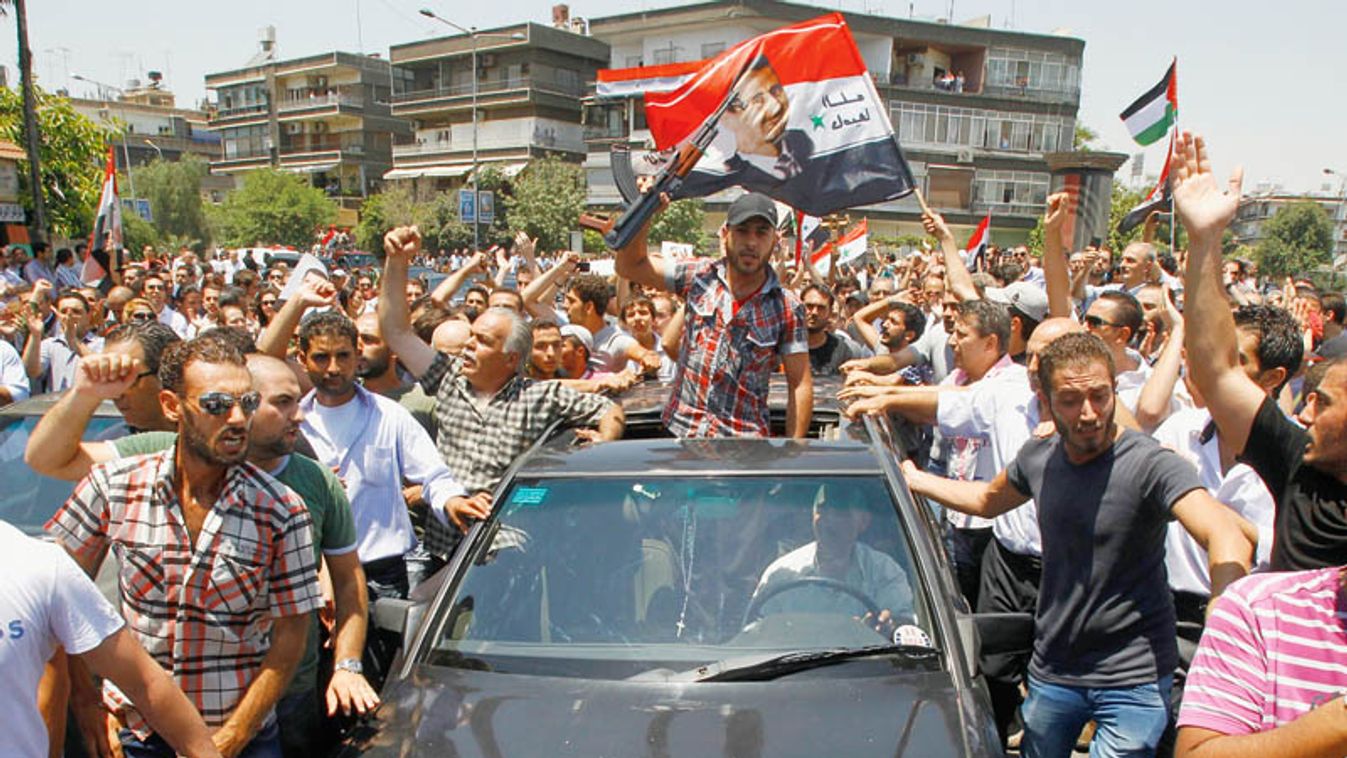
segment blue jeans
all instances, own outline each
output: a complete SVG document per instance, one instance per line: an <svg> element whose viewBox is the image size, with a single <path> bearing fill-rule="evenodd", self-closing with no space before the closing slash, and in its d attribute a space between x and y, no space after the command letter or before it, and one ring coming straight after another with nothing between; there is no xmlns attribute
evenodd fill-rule
<svg viewBox="0 0 1347 758"><path fill-rule="evenodd" d="M119 737L125 758L174 758L176 752L157 734L152 734L145 740L138 739L128 730L120 730ZM237 758L282 758L281 744L276 720L272 719L271 723L260 730Z"/></svg>
<svg viewBox="0 0 1347 758"><path fill-rule="evenodd" d="M1060 758L1070 755L1083 726L1092 719L1098 727L1090 747L1091 758L1111 758L1115 756L1153 756L1167 723L1172 676L1167 674L1156 682L1128 687L1108 688L1075 687L1046 683L1030 676L1028 685L1029 695L1021 709L1025 730L1021 746L1024 758Z"/></svg>

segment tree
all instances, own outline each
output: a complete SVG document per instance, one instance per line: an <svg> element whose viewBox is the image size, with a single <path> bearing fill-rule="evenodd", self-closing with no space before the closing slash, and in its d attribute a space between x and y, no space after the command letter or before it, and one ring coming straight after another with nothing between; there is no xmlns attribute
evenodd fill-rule
<svg viewBox="0 0 1347 758"><path fill-rule="evenodd" d="M1302 273L1332 261L1333 225L1326 211L1314 201L1300 201L1281 206L1265 226L1265 238L1256 246L1260 270L1269 275L1280 276Z"/></svg>
<svg viewBox="0 0 1347 758"><path fill-rule="evenodd" d="M658 218L652 223L649 234L649 240L653 243L668 241L692 244L700 251L706 245L706 236L703 230L705 215L704 202L699 198L691 198L672 202Z"/></svg>
<svg viewBox="0 0 1347 758"><path fill-rule="evenodd" d="M194 155L188 154L175 162L156 160L149 164L131 169L139 195L149 201L154 228L161 243L175 249L183 245L198 249L210 242L211 235L201 197L201 182L210 171L207 162Z"/></svg>
<svg viewBox="0 0 1347 758"><path fill-rule="evenodd" d="M210 217L220 243L233 247L251 246L257 243L284 245L306 250L314 243L316 230L333 222L337 214L337 207L322 190L311 186L306 179L295 174L265 168L246 173L241 187L231 192L220 206L211 209Z"/></svg>
<svg viewBox="0 0 1347 758"><path fill-rule="evenodd" d="M504 205L509 215L511 229L524 231L537 239L541 250L564 250L569 244L569 232L577 227L578 217L585 207L586 187L583 170L577 165L550 156L532 161L513 182L513 194L504 198Z"/></svg>
<svg viewBox="0 0 1347 758"><path fill-rule="evenodd" d="M1144 228L1144 222L1123 235L1118 232L1118 225L1125 216L1145 199L1146 192L1128 188L1116 179L1112 184L1110 211L1105 239L1109 250L1118 254L1129 244L1140 239ZM1167 233L1164 239L1167 243L1168 238Z"/></svg>
<svg viewBox="0 0 1347 758"><path fill-rule="evenodd" d="M107 146L114 136L111 131L74 111L67 99L36 90L37 117L41 138L38 154L47 216L48 232L57 237L72 238L82 236L92 228L104 174ZM23 102L19 94L7 88L0 88L0 139L23 145ZM20 191L22 202L30 213L34 212L34 197L27 159L20 162ZM31 220L38 222L35 213Z"/></svg>
<svg viewBox="0 0 1347 758"><path fill-rule="evenodd" d="M471 227L458 220L455 193L438 193L429 201L416 201L405 186L389 186L382 193L368 197L362 206L360 220L355 230L356 244L363 250L382 251L382 238L387 231L397 226L416 225L422 234L424 248L429 251L462 247L471 244L472 232Z"/></svg>
<svg viewBox="0 0 1347 758"><path fill-rule="evenodd" d="M1092 148L1092 143L1098 139L1098 133L1078 120L1074 129L1072 149L1076 151L1089 152Z"/></svg>

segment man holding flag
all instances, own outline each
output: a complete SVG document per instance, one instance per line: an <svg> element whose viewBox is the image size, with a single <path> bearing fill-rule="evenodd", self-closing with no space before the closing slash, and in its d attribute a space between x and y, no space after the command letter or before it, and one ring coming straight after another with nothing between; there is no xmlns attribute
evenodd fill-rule
<svg viewBox="0 0 1347 758"><path fill-rule="evenodd" d="M106 295L115 283L111 274L115 267L110 261L110 257L119 253L123 243L123 232L120 203L118 196L113 148L109 146L104 180L94 227L90 237L88 253L84 261L80 279L85 285L97 287Z"/></svg>

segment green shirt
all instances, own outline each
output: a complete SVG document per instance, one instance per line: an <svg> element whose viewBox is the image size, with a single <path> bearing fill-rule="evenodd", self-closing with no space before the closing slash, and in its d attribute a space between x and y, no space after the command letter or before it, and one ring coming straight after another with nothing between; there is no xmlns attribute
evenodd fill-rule
<svg viewBox="0 0 1347 758"><path fill-rule="evenodd" d="M315 560L320 560L323 553L342 554L353 552L356 547L356 535L351 507L343 487L335 475L316 461L300 454L291 454L278 473L267 472L299 495L309 509L314 537ZM110 441L119 458L157 453L172 448L178 438L175 432L147 432ZM286 694L313 690L317 684L318 646L320 642L316 620L310 624L308 644Z"/></svg>

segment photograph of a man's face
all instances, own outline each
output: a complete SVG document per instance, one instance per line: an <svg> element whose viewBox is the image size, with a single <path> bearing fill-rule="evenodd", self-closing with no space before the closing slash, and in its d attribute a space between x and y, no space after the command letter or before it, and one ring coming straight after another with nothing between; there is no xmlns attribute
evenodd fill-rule
<svg viewBox="0 0 1347 758"><path fill-rule="evenodd" d="M759 57L740 81L736 92L722 117L722 123L734 134L738 153L759 155L774 158L780 154L779 143L786 128L789 112L789 103L783 86L776 72L765 57Z"/></svg>

